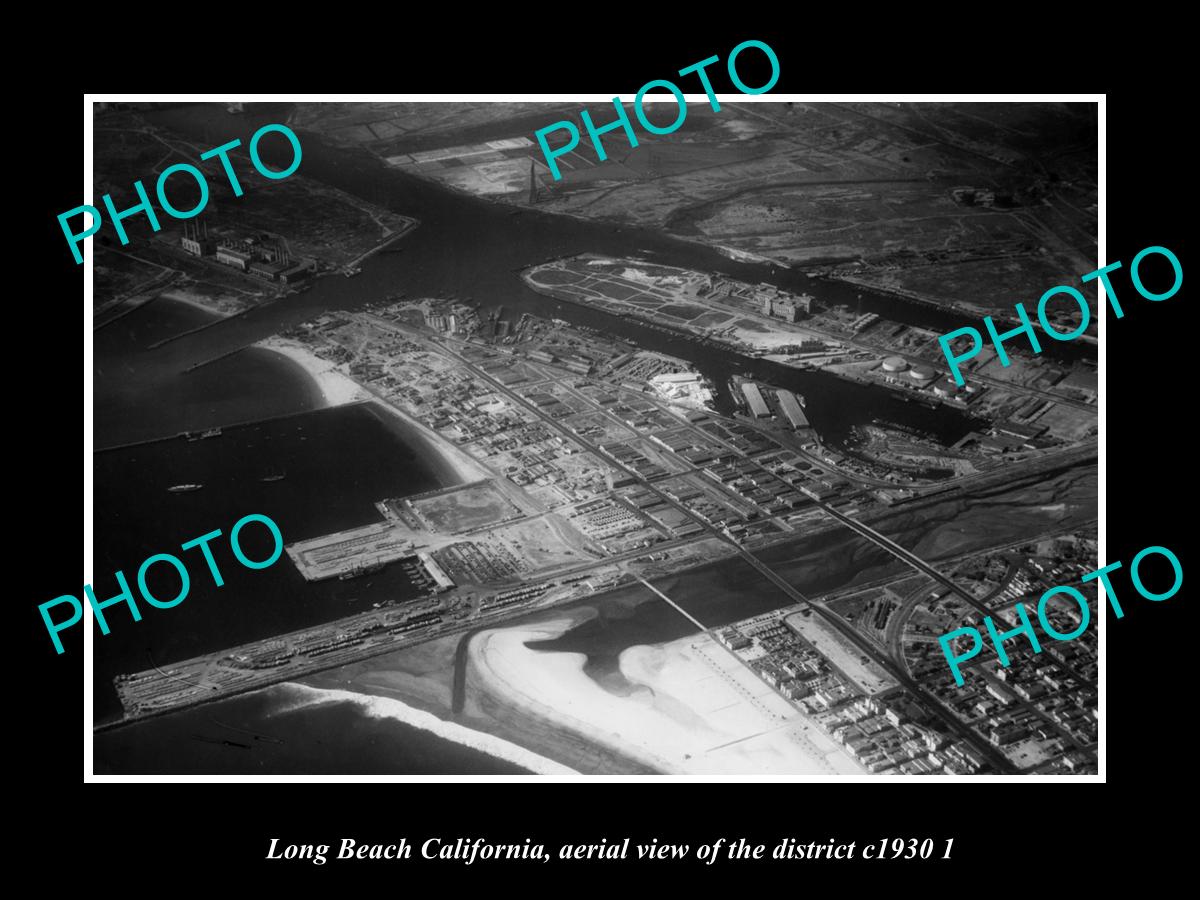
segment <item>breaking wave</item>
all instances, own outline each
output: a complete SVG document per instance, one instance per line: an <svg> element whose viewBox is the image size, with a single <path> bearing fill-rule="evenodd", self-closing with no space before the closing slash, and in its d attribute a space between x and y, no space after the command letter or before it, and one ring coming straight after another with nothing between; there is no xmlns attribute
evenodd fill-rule
<svg viewBox="0 0 1200 900"><path fill-rule="evenodd" d="M343 690L318 688L296 683L285 683L274 688L279 695L279 703L272 710L271 715L279 715L314 707L347 702L356 706L370 718L395 720L528 770L538 775L569 776L580 774L575 770L498 737L443 720L428 712L415 708L395 699Z"/></svg>

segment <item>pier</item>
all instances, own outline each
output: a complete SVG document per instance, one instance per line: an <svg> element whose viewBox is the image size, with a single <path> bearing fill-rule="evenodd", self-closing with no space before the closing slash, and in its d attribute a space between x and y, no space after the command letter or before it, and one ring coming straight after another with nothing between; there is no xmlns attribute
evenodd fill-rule
<svg viewBox="0 0 1200 900"><path fill-rule="evenodd" d="M414 544L389 521L355 528L288 545L286 551L306 581L319 581L334 578L351 578L377 570L388 564L414 555Z"/></svg>

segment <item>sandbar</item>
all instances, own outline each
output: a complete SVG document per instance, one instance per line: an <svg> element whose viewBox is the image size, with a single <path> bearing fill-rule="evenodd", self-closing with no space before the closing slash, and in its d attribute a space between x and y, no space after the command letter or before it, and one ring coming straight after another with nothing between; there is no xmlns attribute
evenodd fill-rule
<svg viewBox="0 0 1200 900"><path fill-rule="evenodd" d="M227 318L232 314L213 307L210 302L205 302L201 295L194 293L178 287L162 292L160 297L184 304L219 318Z"/></svg>
<svg viewBox="0 0 1200 900"><path fill-rule="evenodd" d="M815 780L862 772L836 744L705 633L661 644L632 646L621 653L618 667L631 688L623 696L607 690L584 672L585 654L531 650L526 642L553 639L573 625L569 618L557 619L480 632L471 639L468 655L470 687L495 702L606 747L659 773L716 776L749 775L784 775Z"/></svg>

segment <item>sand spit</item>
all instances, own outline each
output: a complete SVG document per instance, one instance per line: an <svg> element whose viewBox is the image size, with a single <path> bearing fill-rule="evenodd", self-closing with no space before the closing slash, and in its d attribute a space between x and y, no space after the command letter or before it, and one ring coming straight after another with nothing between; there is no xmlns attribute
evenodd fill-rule
<svg viewBox="0 0 1200 900"><path fill-rule="evenodd" d="M482 632L470 640L469 675L471 688L524 714L577 734L665 774L712 775L784 775L815 780L861 772L855 764L787 702L704 633L657 645L630 647L621 654L618 667L630 686L626 696L608 691L584 672L585 654L529 650L527 642L557 638L574 623L562 618L513 628Z"/></svg>

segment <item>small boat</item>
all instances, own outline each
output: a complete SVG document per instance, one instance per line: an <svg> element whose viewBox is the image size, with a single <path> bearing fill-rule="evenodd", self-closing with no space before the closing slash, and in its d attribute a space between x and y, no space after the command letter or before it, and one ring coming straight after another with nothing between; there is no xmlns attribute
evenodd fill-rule
<svg viewBox="0 0 1200 900"><path fill-rule="evenodd" d="M167 487L168 492L177 493L190 492L199 490L204 486L201 484L184 483Z"/></svg>
<svg viewBox="0 0 1200 900"><path fill-rule="evenodd" d="M270 472L259 479L260 482L268 483L280 481L286 479L286 472Z"/></svg>

